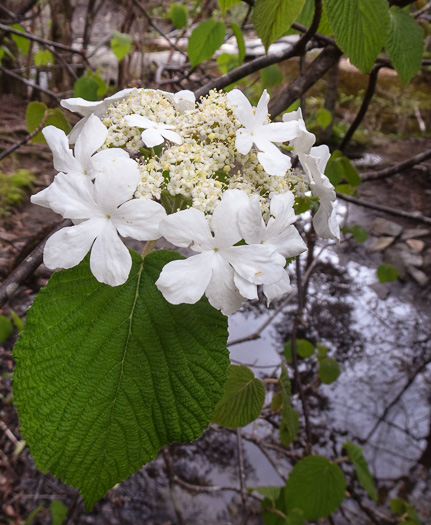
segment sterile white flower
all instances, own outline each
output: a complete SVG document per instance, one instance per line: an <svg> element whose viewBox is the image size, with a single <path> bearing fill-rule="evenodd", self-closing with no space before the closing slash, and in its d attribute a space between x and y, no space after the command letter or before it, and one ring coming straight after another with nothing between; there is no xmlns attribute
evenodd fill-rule
<svg viewBox="0 0 431 525"><path fill-rule="evenodd" d="M144 143L149 147L153 147L162 144L166 139L177 144L182 144L184 139L176 132L172 131L175 127L171 125L155 122L141 115L133 114L135 115L127 115L125 119L128 125L137 127L144 128L141 136Z"/></svg>
<svg viewBox="0 0 431 525"><path fill-rule="evenodd" d="M319 197L320 202L319 209L316 213L313 219L313 225L316 232L319 236L326 239L331 238L336 240L340 240L340 231L334 206L336 199L336 194L333 186L324 172L327 163L330 157L329 149L325 144L317 147L312 147L316 139L314 135L306 130L305 123L302 117L301 108L296 111L282 115L285 122L297 121L299 126L299 133L298 137L292 140L293 152L297 155L302 166L309 179L310 187L314 196Z"/></svg>
<svg viewBox="0 0 431 525"><path fill-rule="evenodd" d="M230 105L238 119L244 127L237 130L235 144L238 152L244 155L248 153L254 143L259 151L258 155L258 159L266 172L270 175L274 175L283 176L291 166L291 162L290 157L282 153L273 142L281 142L290 141L298 135L298 125L296 121L275 123L267 123L268 115L268 109L269 95L265 89L258 103L257 108L253 108L248 100L241 91L234 89L226 95Z"/></svg>
<svg viewBox="0 0 431 525"><path fill-rule="evenodd" d="M53 160L54 168L60 172L75 176L80 175L84 175L91 179L95 178L101 171L106 162L111 159L120 158L129 158L128 153L119 148L111 148L95 153L103 144L108 131L99 118L94 115L90 115L77 140L74 148L74 152L70 149L68 140L64 132L55 126L48 126L42 130L45 139L53 154ZM33 203L46 207L50 207L49 195L51 188L50 186L33 197Z"/></svg>
<svg viewBox="0 0 431 525"><path fill-rule="evenodd" d="M91 249L90 269L98 281L114 286L122 284L127 280L132 264L130 253L121 240L118 234L140 240L154 240L160 237L159 224L166 214L164 208L154 201L137 199L131 200L140 179L137 163L133 159L117 158L108 160L104 167L102 176L97 177L93 183L89 178L82 175L71 176L60 172L50 187L49 204L54 211L75 222L74 226L61 229L49 238L44 248L44 263L49 268L70 268L78 264ZM32 198L32 202L37 202L37 195Z"/></svg>
<svg viewBox="0 0 431 525"><path fill-rule="evenodd" d="M78 114L84 118L75 125L68 137L70 144L74 144L78 136L91 114L101 117L106 112L111 104L127 98L132 91L137 88L127 88L129 89L124 89L109 97L108 97L101 101L88 101L80 97L65 99L60 102L61 106L69 110L70 111Z"/></svg>
<svg viewBox="0 0 431 525"><path fill-rule="evenodd" d="M297 230L293 225L297 218L293 209L294 201L294 194L289 191L285 193L273 196L270 205L270 216L266 224L263 219L258 197L254 196L248 201L241 211L238 218L240 230L243 238L248 244L261 244L274 247L284 258L296 257L308 248ZM289 275L285 269L279 282L263 285L263 291L269 302L282 296L291 291Z"/></svg>
<svg viewBox="0 0 431 525"><path fill-rule="evenodd" d="M188 90L181 90L174 94L164 91L160 92L171 102L172 102L181 114L185 111L194 109L195 107L196 98L193 92Z"/></svg>
<svg viewBox="0 0 431 525"><path fill-rule="evenodd" d="M173 304L186 303L192 304L198 301L204 293L212 306L219 309L227 316L236 311L244 300L257 298L257 285L279 281L282 277L285 260L273 247L260 244L235 246L242 238L238 225L238 214L243 206L243 197L248 198L241 190L227 190L216 208L211 219L211 229L205 214L193 208L178 212L167 217L160 223L160 231L167 240L180 247L189 247L198 254L187 259L170 262L164 267L156 284L166 299Z"/></svg>

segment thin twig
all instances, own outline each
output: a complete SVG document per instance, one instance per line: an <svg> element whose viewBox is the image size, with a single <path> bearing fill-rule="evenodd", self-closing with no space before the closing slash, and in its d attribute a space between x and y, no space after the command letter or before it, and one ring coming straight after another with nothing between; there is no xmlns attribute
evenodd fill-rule
<svg viewBox="0 0 431 525"><path fill-rule="evenodd" d="M178 525L187 525L183 517L175 489L175 472L173 464L172 459L169 452L167 447L162 448L162 454L166 467L169 483L170 493L173 505L177 519Z"/></svg>
<svg viewBox="0 0 431 525"><path fill-rule="evenodd" d="M425 6L414 13L413 12L413 17L415 18L419 18L420 16L426 12L431 9L431 1L429 1Z"/></svg>
<svg viewBox="0 0 431 525"><path fill-rule="evenodd" d="M177 46L175 44L163 31L154 24L152 18L141 3L137 0L132 0L135 5L142 13L146 18L149 26L153 28L157 32L168 42L171 47L186 57L187 55L184 50L182 50Z"/></svg>
<svg viewBox="0 0 431 525"><path fill-rule="evenodd" d="M240 487L240 492L243 506L247 515L248 513L248 498L247 500L248 493L246 484L246 480L244 463L244 459L241 434L241 428L236 428L237 446L238 464Z"/></svg>
<svg viewBox="0 0 431 525"><path fill-rule="evenodd" d="M66 219L57 224L57 225L50 233L26 258L3 282L0 286L0 308L15 294L19 287L40 265L43 259L43 252L46 241L50 236L63 227L68 226L72 224L70 220Z"/></svg>
<svg viewBox="0 0 431 525"><path fill-rule="evenodd" d="M431 225L431 218L424 216L419 212L407 212L382 205L376 204L360 199L355 198L349 195L343 194L337 192L337 196L339 199L347 201L354 204L386 213L391 215L398 216L409 219L414 221L421 222L426 224Z"/></svg>
<svg viewBox="0 0 431 525"><path fill-rule="evenodd" d="M40 91L48 95L54 99L55 99L57 103L61 97L56 93L47 89L43 88L39 85L31 81L30 81L15 73L10 70L4 68L4 67L0 66L0 71L5 74L10 76L22 82L28 86Z"/></svg>
<svg viewBox="0 0 431 525"><path fill-rule="evenodd" d="M362 181L367 181L380 179L388 177L397 174L401 171L414 166L430 158L431 158L431 148L414 156L402 162L393 165L383 169L375 171L370 171L364 172L360 174Z"/></svg>
<svg viewBox="0 0 431 525"><path fill-rule="evenodd" d="M343 152L347 145L350 141L353 135L361 123L367 112L372 99L374 95L377 83L378 75L381 65L375 65L372 70L369 76L369 80L366 92L365 92L362 104L355 118L343 139L338 149Z"/></svg>
<svg viewBox="0 0 431 525"><path fill-rule="evenodd" d="M10 147L4 150L0 154L0 160L4 159L7 156L12 153L17 149L24 144L28 143L31 139L39 133L45 125L48 115L48 111L45 111L43 118L41 122L33 132L25 136L24 138L10 146Z"/></svg>

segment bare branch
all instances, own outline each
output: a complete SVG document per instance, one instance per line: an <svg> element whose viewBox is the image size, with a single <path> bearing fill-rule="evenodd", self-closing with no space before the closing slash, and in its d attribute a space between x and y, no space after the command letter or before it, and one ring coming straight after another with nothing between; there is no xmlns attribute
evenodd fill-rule
<svg viewBox="0 0 431 525"><path fill-rule="evenodd" d="M40 132L45 125L48 115L48 111L46 110L43 117L41 122L33 132L27 135L22 139L0 153L0 160L4 159L7 156L12 153L21 146L29 141Z"/></svg>
<svg viewBox="0 0 431 525"><path fill-rule="evenodd" d="M416 155L402 162L392 165L387 168L375 171L369 171L361 173L361 177L362 181L367 181L380 179L388 177L397 174L402 171L406 169L414 166L419 164L428 159L431 158L431 149L430 149Z"/></svg>
<svg viewBox="0 0 431 525"><path fill-rule="evenodd" d="M415 221L420 222L431 225L431 218L424 216L419 212L407 212L382 205L376 204L360 199L355 198L349 195L343 194L337 192L337 196L339 199L347 201L354 204L386 213L391 215L398 216Z"/></svg>
<svg viewBox="0 0 431 525"><path fill-rule="evenodd" d="M58 103L59 99L60 99L60 95L50 90L43 88L39 85L33 82L28 80L17 74L1 66L0 67L0 71L7 75L8 75L22 82L28 86L33 88L46 94L52 98Z"/></svg>

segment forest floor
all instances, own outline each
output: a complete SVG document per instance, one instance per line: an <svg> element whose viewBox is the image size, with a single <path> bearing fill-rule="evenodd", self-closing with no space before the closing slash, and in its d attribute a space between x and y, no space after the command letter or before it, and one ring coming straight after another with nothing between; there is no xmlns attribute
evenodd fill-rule
<svg viewBox="0 0 431 525"><path fill-rule="evenodd" d="M11 385L13 362L11 355L14 336L0 346L0 524L20 524L41 504L40 512L32 523L50 523L48 507L55 498L74 508L75 523L142 523L142 509L133 511L133 501L144 498L145 483L129 483L126 491L110 491L91 514L84 513L76 496L76 491L54 479L51 475L44 475L35 468L27 448L15 453L21 442L18 419L13 404ZM431 314L430 283L428 279L420 283L410 264L417 257L415 266L428 278L431 274L431 227L417 222L387 215L377 211L349 205L349 220L362 225L372 233L366 245L355 248L377 265L383 260L402 258L402 253L410 250L410 263L406 263L400 286L407 288ZM61 219L50 210L32 205L27 197L20 206L5 210L0 219L0 281L4 279L41 241ZM360 188L361 196L367 201L410 212L419 212L431 218L431 160L421 166L382 180L363 183ZM37 177L32 187L33 193L49 184L54 174L51 154L47 145L27 144L1 162L1 171L10 174L21 168L30 170ZM366 150L370 153L376 153L381 157L379 168L403 160L431 147L431 137L412 137L414 138L381 139ZM0 100L2 111L0 118L0 151L25 135L25 102L10 95ZM35 294L46 282L51 272L42 265L23 285L0 313L8 316L12 310L23 318ZM175 519L167 512L150 514L145 523L158 525L174 523ZM162 485L168 484L160 465L152 473L150 465L145 469L147 477L158 476ZM402 227L400 231L391 233L389 223L395 223ZM388 221L385 226L374 221L378 217ZM390 247L394 253L387 255ZM385 242L390 244L382 248Z"/></svg>

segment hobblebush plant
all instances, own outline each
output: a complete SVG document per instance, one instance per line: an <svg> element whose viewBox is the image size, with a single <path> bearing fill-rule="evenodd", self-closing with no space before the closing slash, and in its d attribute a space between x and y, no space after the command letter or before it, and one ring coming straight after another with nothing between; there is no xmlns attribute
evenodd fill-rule
<svg viewBox="0 0 431 525"><path fill-rule="evenodd" d="M23 432L38 467L53 474L82 491L88 510L112 487L155 457L164 445L173 441L190 441L198 437L211 421L228 375L227 316L237 311L245 300L257 299L259 286L270 304L291 290L286 261L307 249L295 225L295 197L312 196L320 205L312 220L315 230L323 238L340 239L335 213L335 190L324 173L330 150L325 146L313 147L315 136L307 131L300 110L285 115L282 122L269 122L266 90L255 109L236 88L228 94L214 91L197 103L189 90L174 94L148 89L128 89L101 102L90 102L77 98L64 100L62 106L84 117L69 135L50 125L42 131L52 153L57 174L52 184L32 197L33 203L50 208L74 224L53 234L46 243L43 262L51 269L61 268L37 296L15 350L14 394ZM186 259L174 251L152 249L161 236L177 247L191 249L192 255ZM121 238L147 241L142 255L127 249ZM300 159L302 170L292 169L287 147Z"/></svg>

